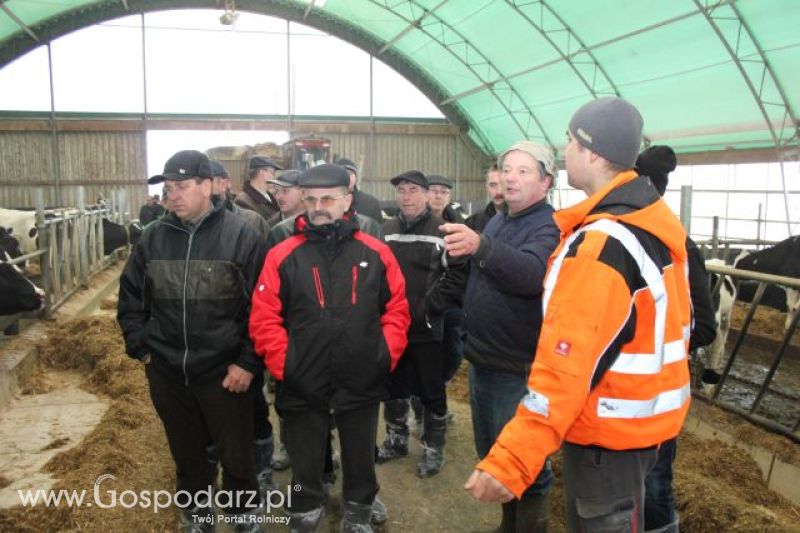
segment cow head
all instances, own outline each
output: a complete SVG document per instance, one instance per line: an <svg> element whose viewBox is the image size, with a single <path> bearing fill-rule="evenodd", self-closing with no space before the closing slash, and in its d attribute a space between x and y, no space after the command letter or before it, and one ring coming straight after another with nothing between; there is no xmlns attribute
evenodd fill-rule
<svg viewBox="0 0 800 533"><path fill-rule="evenodd" d="M800 277L800 236L795 236L784 240L773 246L737 259L736 268L790 277Z"/></svg>
<svg viewBox="0 0 800 533"><path fill-rule="evenodd" d="M4 251L0 255L0 292L4 295L0 303L0 315L7 315L25 311L34 311L43 308L45 294L43 290L38 287L25 277L17 266L9 263L11 257Z"/></svg>
<svg viewBox="0 0 800 533"><path fill-rule="evenodd" d="M14 229L8 228L0 227L0 253L6 252L10 258L15 258L22 255L20 248L19 241L12 234Z"/></svg>

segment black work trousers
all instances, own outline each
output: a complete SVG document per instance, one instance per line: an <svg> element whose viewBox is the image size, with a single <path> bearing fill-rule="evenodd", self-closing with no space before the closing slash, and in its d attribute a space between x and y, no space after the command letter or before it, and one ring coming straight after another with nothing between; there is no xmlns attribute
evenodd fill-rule
<svg viewBox="0 0 800 533"><path fill-rule="evenodd" d="M300 486L300 491L293 494L290 511L299 513L310 511L324 505L325 497L322 474L324 469L329 441L332 415L322 409L301 411L287 411L282 413L287 446L292 462L292 486ZM379 489L375 469L374 459L379 403L375 403L333 415L339 436L341 455L343 501L370 505Z"/></svg>
<svg viewBox="0 0 800 533"><path fill-rule="evenodd" d="M196 495L201 491L207 491L213 483L207 464L206 446L214 442L223 470L223 490L228 492L227 497L218 496L217 500L227 512L237 514L257 506L259 502L258 489L252 453L253 427L253 399L248 393L234 393L222 388L222 378L205 384L189 385L171 379L149 363L145 368L152 402L163 423L169 446L176 468L176 485L178 491L187 491L197 503L204 503Z"/></svg>
<svg viewBox="0 0 800 533"><path fill-rule="evenodd" d="M272 426L269 420L269 413L268 402L264 393L265 373L263 370L255 374L247 393L253 398L254 406L253 412L254 416L254 439L259 440L266 439L272 436L273 432Z"/></svg>
<svg viewBox="0 0 800 533"><path fill-rule="evenodd" d="M412 395L419 396L425 409L438 416L446 416L447 410L445 383L443 372L443 366L444 354L441 342L423 342L421 343L409 343L390 378L389 387L390 399L408 399Z"/></svg>

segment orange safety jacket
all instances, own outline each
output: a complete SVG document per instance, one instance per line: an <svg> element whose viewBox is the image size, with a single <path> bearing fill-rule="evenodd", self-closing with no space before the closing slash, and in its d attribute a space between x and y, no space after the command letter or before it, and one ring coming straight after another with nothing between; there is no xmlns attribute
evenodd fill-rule
<svg viewBox="0 0 800 533"><path fill-rule="evenodd" d="M620 450L654 447L678 435L690 403L690 385L687 358L691 319L685 231L647 178L630 171L621 173L599 191L577 205L557 212L554 217L561 231L561 243L550 258L543 299L544 319L528 384L529 391L487 455L476 467L492 475L518 497L532 484L548 456L557 451L562 442Z"/></svg>

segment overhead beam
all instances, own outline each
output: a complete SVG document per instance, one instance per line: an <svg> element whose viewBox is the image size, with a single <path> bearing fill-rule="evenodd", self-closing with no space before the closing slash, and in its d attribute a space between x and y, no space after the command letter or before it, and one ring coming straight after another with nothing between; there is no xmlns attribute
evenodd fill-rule
<svg viewBox="0 0 800 533"><path fill-rule="evenodd" d="M447 0L443 0L431 9L423 9L422 15L416 19L408 23L406 27L394 37L381 47L381 49L377 52L376 56L379 56L392 47L410 32L421 27L423 20L430 15L431 15L443 5L447 2ZM395 11L395 15L399 16Z"/></svg>
<svg viewBox="0 0 800 533"><path fill-rule="evenodd" d="M303 16L303 20L307 20L306 19L314 6L316 2L316 0L310 0L310 1L304 12Z"/></svg>
<svg viewBox="0 0 800 533"><path fill-rule="evenodd" d="M0 3L0 10L4 11L21 29L35 41L38 43L40 40L38 36L7 6L6 7L5 2Z"/></svg>

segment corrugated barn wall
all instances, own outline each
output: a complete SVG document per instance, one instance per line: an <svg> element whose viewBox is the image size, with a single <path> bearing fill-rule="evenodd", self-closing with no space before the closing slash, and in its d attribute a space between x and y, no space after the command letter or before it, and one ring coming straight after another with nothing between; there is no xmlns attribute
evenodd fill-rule
<svg viewBox="0 0 800 533"><path fill-rule="evenodd" d="M55 207L58 202L62 206L76 206L78 202L78 186L84 186L87 203L93 203L102 198L108 200L118 189L127 191L132 218L138 217L138 208L145 200L147 189L145 182L144 137L141 132L58 132L57 139L61 201L57 202L53 163L52 136L50 132L0 131L0 207L28 209L34 207L33 190L40 187L44 190L45 205Z"/></svg>
<svg viewBox="0 0 800 533"><path fill-rule="evenodd" d="M487 158L463 139L457 128L440 124L411 123L370 125L363 122L321 123L305 122L295 132L296 137L312 133L331 139L331 157L348 157L361 166L361 188L383 200L394 200L394 193L389 181L392 177L409 169L418 169L427 174L441 174L456 181L453 199L466 204L472 201L481 208L485 202L483 179ZM144 126L141 122L84 118L78 122L59 121L57 162L62 205L77 206L77 186L85 186L87 203L93 203L99 198L110 198L113 190L127 190L131 218L135 218L147 195ZM17 120L5 122L0 119L0 206L10 208L32 208L34 204L32 190L36 187L44 187L46 205L56 205L52 134L48 120ZM198 121L195 129L281 129L286 124L254 121L243 128L241 123L228 124L224 121ZM193 129L190 123L152 120L147 125L153 129ZM244 172L245 161L225 161L226 165L239 164L230 174L237 177ZM234 187L238 188L238 179L234 179Z"/></svg>

